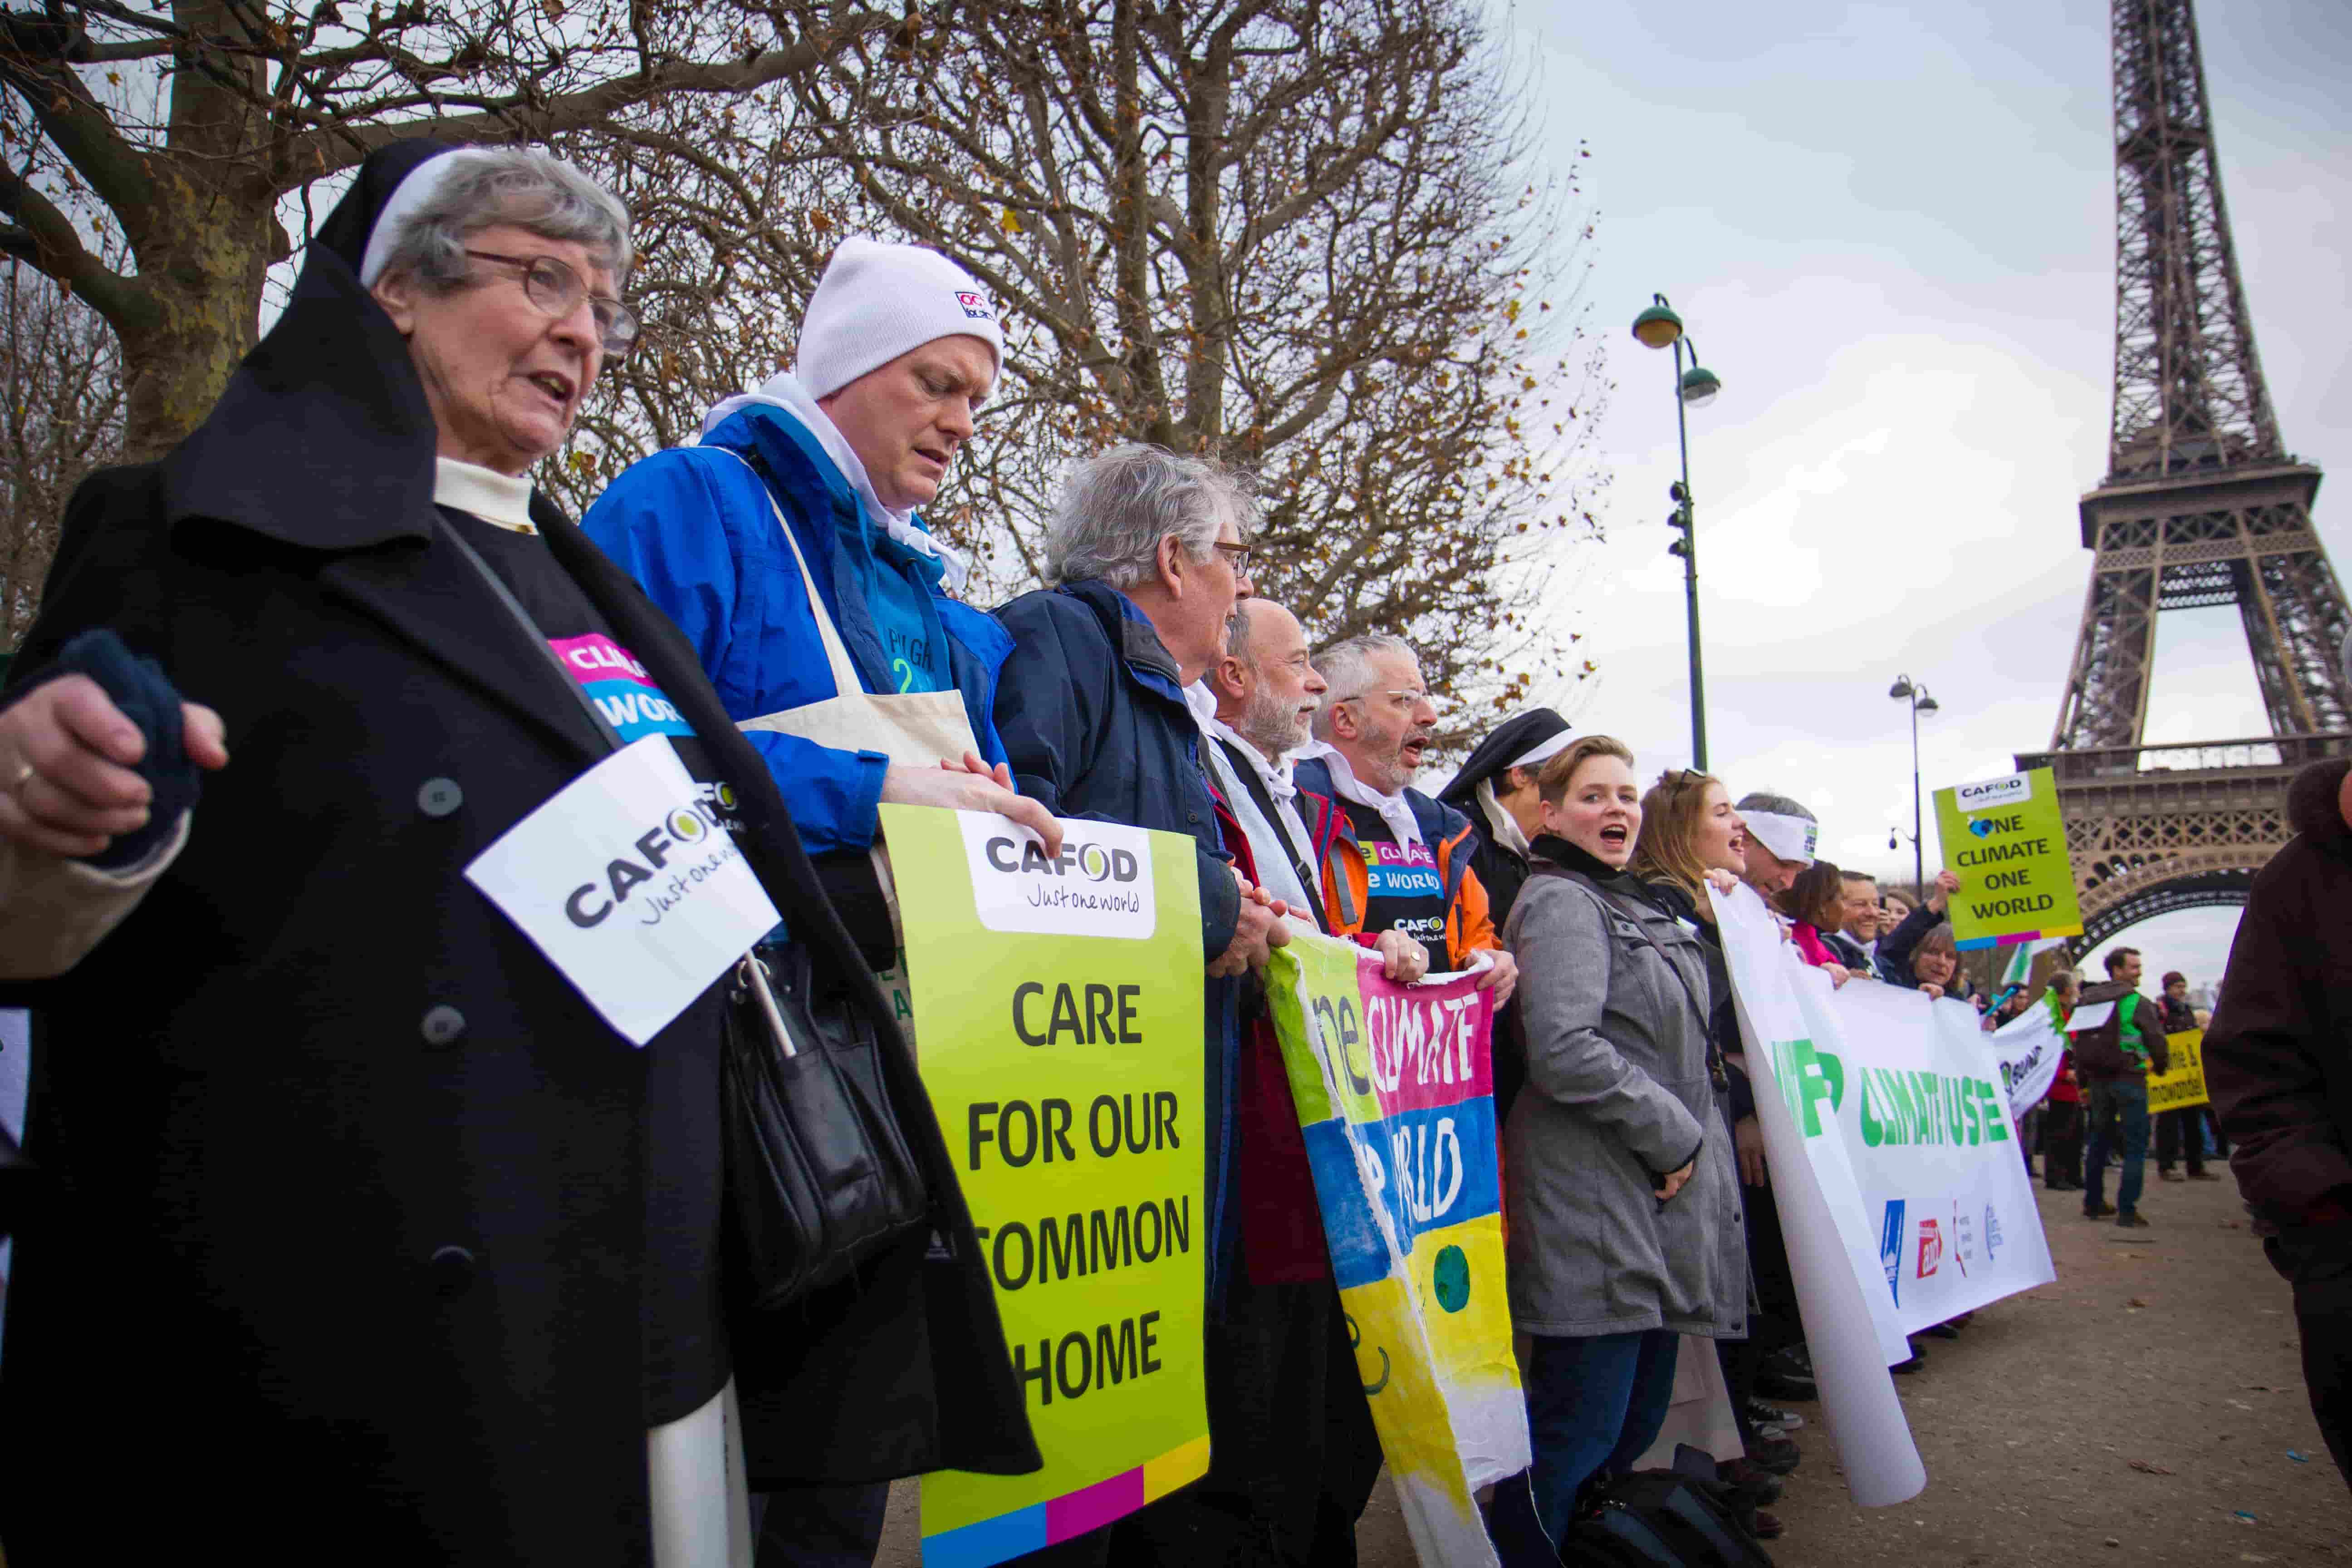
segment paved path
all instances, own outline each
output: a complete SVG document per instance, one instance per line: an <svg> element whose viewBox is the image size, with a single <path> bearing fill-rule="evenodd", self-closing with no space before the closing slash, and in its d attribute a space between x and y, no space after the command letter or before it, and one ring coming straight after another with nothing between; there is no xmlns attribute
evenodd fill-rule
<svg viewBox="0 0 2352 1568"><path fill-rule="evenodd" d="M1907 1505L1864 1511L1848 1501L1816 1405L1799 1406L1815 1420L1796 1436L1805 1456L1779 1508L1789 1531L1771 1550L1780 1568L1901 1564L1905 1568L2232 1568L2242 1563L2299 1568L2352 1565L2352 1497L2321 1444L2302 1385L2289 1290L2263 1261L2230 1184L2157 1184L2152 1171L2144 1206L2155 1228L2133 1232L2081 1219L2078 1194L2039 1192L2058 1282L1980 1311L1958 1342L1933 1341L1923 1371L1897 1380L1929 1478L1927 1491ZM1361 1568L1413 1568L1413 1557L1385 1484L1359 1530ZM915 1568L912 1489L902 1489L880 1565Z"/></svg>

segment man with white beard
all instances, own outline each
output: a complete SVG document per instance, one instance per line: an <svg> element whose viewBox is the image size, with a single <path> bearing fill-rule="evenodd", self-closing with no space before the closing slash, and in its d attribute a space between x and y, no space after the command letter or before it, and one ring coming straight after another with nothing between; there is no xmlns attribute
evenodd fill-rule
<svg viewBox="0 0 2352 1568"><path fill-rule="evenodd" d="M1516 981L1516 962L1499 945L1483 887L1470 866L1474 837L1467 816L1411 786L1437 721L1415 652L1403 638L1366 634L1334 644L1315 662L1331 686L1314 718L1317 742L1295 770L1300 789L1330 797L1334 806L1334 831L1318 836L1327 846L1318 860L1325 910L1333 931L1402 931L1425 946L1433 971L1471 968L1473 952L1487 952L1491 965L1481 973L1480 987L1493 987L1497 1008L1507 1002Z"/></svg>

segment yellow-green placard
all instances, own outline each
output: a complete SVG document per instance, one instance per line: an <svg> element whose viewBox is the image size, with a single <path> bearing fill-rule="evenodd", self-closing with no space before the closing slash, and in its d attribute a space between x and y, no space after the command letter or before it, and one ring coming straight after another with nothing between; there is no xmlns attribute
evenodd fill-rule
<svg viewBox="0 0 2352 1568"><path fill-rule="evenodd" d="M1195 849L1190 837L1101 823L1066 820L1063 854L1048 858L1035 836L996 816L887 805L881 808L902 918L906 970L921 1036L920 1073L959 1170L1045 1468L1019 1478L938 1471L922 1479L923 1556L928 1568L981 1568L1092 1531L1203 1475L1209 1459L1203 1370L1203 1302L1212 1221L1204 1203L1203 990Z"/></svg>
<svg viewBox="0 0 2352 1568"><path fill-rule="evenodd" d="M2081 933L2083 928L2053 773L2043 768L1938 790L1934 795L1944 865L1959 878L1960 890L1948 900L1957 947L1965 951Z"/></svg>
<svg viewBox="0 0 2352 1568"><path fill-rule="evenodd" d="M2150 1114L2205 1105L2210 1102L2202 1059L2202 1028L2168 1034L2168 1068L2164 1074L2150 1074L2146 1081Z"/></svg>

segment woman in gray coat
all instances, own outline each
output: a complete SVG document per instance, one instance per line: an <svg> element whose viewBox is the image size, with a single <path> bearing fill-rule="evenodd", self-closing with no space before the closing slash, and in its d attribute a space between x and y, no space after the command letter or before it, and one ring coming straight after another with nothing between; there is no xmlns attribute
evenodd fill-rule
<svg viewBox="0 0 2352 1568"><path fill-rule="evenodd" d="M1632 753L1614 739L1591 735L1549 759L1539 778L1544 833L1531 842L1530 876L1506 927L1505 942L1519 961L1528 1078L1506 1129L1509 1296L1515 1329L1534 1338L1524 1371L1533 1447L1532 1469L1497 1489L1494 1531L1507 1568L1550 1563L1588 1479L1626 1468L1656 1439L1671 1398L1677 1333L1734 1339L1744 1333L1747 1271L1736 1177L1719 1100L1724 1082L1706 1032L1708 973L1697 935L1645 897L1624 874L1643 821Z"/></svg>

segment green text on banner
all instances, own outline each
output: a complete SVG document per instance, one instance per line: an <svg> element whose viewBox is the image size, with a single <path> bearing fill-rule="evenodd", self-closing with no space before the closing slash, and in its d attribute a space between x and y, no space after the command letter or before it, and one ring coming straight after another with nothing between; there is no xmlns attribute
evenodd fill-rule
<svg viewBox="0 0 2352 1568"><path fill-rule="evenodd" d="M1964 951L2081 933L2083 928L2053 773L2046 767L1938 790L1935 794L1939 840L1946 867L1957 875L1962 886L1948 903L1957 945Z"/></svg>
<svg viewBox="0 0 2352 1568"><path fill-rule="evenodd" d="M1203 992L1195 849L1188 837L1089 821L1066 821L1063 854L1049 858L1034 834L995 816L884 805L880 814L896 872L909 982L920 1026L922 1076L958 1167L1045 1467L1025 1477L932 1472L922 1484L923 1556L929 1568L978 1568L1088 1532L1205 1474L1209 1457L1202 1351L1208 1220L1203 1200Z"/></svg>

